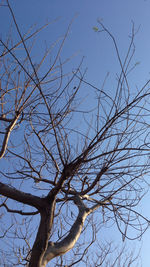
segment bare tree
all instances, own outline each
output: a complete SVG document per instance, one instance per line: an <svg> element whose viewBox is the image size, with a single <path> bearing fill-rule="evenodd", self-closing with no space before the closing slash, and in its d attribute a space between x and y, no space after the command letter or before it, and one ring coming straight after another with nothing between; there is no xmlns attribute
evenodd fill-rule
<svg viewBox="0 0 150 267"><path fill-rule="evenodd" d="M131 62L135 52L134 41L135 33L133 25L128 49L124 60L121 59L116 41L114 37L99 20L99 29L95 28L98 34L107 33L113 43L118 61L120 65L120 73L117 77L116 86L107 91L104 82L101 88L92 85L85 77L85 72L81 71L82 60L74 72L64 74L65 65L68 61L62 62L60 57L63 46L69 31L70 26L61 41L53 62L49 60L53 49L47 49L38 64L34 64L32 56L33 44L32 40L43 28L37 30L31 29L26 34L22 34L8 0L5 7L9 9L16 29L20 38L15 44L10 35L7 40L0 39L1 50L0 59L1 74L0 79L0 94L1 150L0 154L2 166L0 187L1 201L1 240L4 244L4 248L1 252L4 264L16 266L21 265L44 267L56 256L56 266L72 266L82 261L85 266L90 266L90 258L87 254L88 250L94 243L100 230L108 224L115 223L122 236L123 240L141 237L149 225L149 220L137 211L137 206L147 190L147 177L150 168L149 159L149 151L150 147L149 138L150 131L147 117L149 116L149 100L150 92L149 87L150 79L139 89L130 88L128 76L134 67ZM83 88L91 90L94 100L93 108L89 109L82 95ZM101 266L110 251L103 250L100 244L101 257L95 258L95 266ZM71 250L74 255L72 259L60 257ZM135 236L131 238L130 233L131 228L135 230ZM113 266L119 266L118 256ZM128 266L135 260L131 257ZM91 236L87 235L90 230ZM110 263L106 261L108 267Z"/></svg>

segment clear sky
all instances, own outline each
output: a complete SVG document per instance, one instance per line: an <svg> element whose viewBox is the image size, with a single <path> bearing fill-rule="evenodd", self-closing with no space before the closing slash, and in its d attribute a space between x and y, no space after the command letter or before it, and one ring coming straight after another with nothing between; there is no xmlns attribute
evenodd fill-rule
<svg viewBox="0 0 150 267"><path fill-rule="evenodd" d="M74 62L69 65L72 69L81 59L84 55L84 68L88 67L87 78L93 85L97 86L101 85L107 72L109 72L113 80L119 67L116 58L114 47L106 34L98 34L93 31L93 26L98 26L97 19L101 19L102 21L114 35L117 41L120 50L120 54L122 58L124 57L128 47L129 41L129 36L131 32L132 23L133 21L138 32L135 39L136 52L132 63L139 62L136 69L132 74L131 81L133 87L142 85L144 83L149 79L150 73L150 0L92 0L28 0L24 1L18 0L12 0L10 3L15 13L17 21L20 26L21 32L26 32L31 25L36 24L40 27L47 21L53 21L53 23L45 30L41 33L41 43L36 47L35 56L35 64L42 48L44 51L45 41L49 44L51 44L64 34L70 22L74 18L62 55L63 59L74 56L73 61ZM143 246L141 251L142 263L142 267L149 267L150 229L145 235L142 242ZM11 24L10 14L6 8L0 9L0 35L4 37ZM150 214L148 202L150 198L147 197L143 203L139 208L150 218Z"/></svg>

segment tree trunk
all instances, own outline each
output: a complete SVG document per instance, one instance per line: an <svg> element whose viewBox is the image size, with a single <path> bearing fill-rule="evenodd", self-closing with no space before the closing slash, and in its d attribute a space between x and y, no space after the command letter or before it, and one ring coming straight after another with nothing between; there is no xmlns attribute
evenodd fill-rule
<svg viewBox="0 0 150 267"><path fill-rule="evenodd" d="M50 235L53 223L54 214L55 206L55 199L53 199L50 204L48 204L46 199L43 204L43 208L40 213L41 217L39 228L37 234L32 250L31 257L29 265L29 267L41 267L42 265L42 263L43 257L48 246L48 242Z"/></svg>

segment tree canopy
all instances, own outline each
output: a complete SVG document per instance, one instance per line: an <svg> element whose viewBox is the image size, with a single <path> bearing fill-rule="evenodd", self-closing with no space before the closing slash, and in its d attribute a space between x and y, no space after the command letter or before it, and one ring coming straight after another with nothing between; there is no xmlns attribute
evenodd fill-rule
<svg viewBox="0 0 150 267"><path fill-rule="evenodd" d="M51 46L43 51L43 56L34 62L34 43L38 37L39 32L50 25L45 25L38 29L32 28L26 33L22 33L9 2L6 0L6 6L9 10L13 19L14 26L18 33L20 40L16 42L10 33L6 40L0 37L0 135L1 145L0 152L1 164L0 177L1 211L0 215L1 223L0 235L2 245L0 251L3 264L35 266L44 267L54 258L54 266L72 266L82 261L83 266L92 266L93 261L96 266L121 266L117 256L113 263L107 259L112 252L112 243L104 243L98 237L100 232L107 226L116 225L124 241L126 239L133 239L141 237L149 225L149 220L137 210L138 205L148 188L148 176L150 168L149 155L150 143L149 138L150 130L148 120L150 109L150 100L149 80L140 88L132 88L128 77L136 64L131 65L135 50L134 40L135 36L134 23L132 27L132 33L130 37L130 43L125 57L122 61L116 39L100 20L94 28L97 34L106 33L115 48L115 52L120 68L112 88L107 89L108 73L100 87L95 87L88 79L82 58L77 67L67 70L66 65L70 59L62 61L61 52L68 36L71 24L60 41L58 50L55 54ZM95 242L98 249L93 252L92 257L88 253ZM129 267L135 259L131 252L128 265ZM134 236L130 235L130 229L134 230ZM89 96L85 97L84 91L88 91ZM71 250L69 256L65 253ZM118 255L122 255L123 250L121 250Z"/></svg>

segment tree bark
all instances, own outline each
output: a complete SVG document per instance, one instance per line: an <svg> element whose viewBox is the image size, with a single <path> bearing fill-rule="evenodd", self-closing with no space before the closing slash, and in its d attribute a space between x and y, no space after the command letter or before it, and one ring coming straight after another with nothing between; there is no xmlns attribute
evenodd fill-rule
<svg viewBox="0 0 150 267"><path fill-rule="evenodd" d="M6 197L19 202L37 208L38 210L42 209L43 204L42 202L43 200L44 199L37 196L32 195L28 193L23 192L14 188L14 187L5 184L1 182L0 183L0 194Z"/></svg>
<svg viewBox="0 0 150 267"><path fill-rule="evenodd" d="M74 200L74 201L77 206L79 210L78 216L70 230L69 233L62 241L54 243L49 241L47 249L43 258L42 265L37 267L46 267L47 263L52 259L55 257L60 256L64 254L73 248L75 244L80 236L86 217L91 213L91 209L87 208L82 201L79 196L76 196Z"/></svg>
<svg viewBox="0 0 150 267"><path fill-rule="evenodd" d="M42 265L42 263L43 257L48 246L48 242L50 235L53 223L54 214L55 206L55 201L56 203L55 197L48 202L47 203L47 199L43 200L45 203L43 201L43 207L40 213L41 217L40 223L34 244L32 250L29 266L30 267L41 267Z"/></svg>

